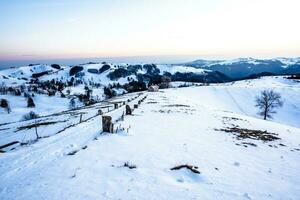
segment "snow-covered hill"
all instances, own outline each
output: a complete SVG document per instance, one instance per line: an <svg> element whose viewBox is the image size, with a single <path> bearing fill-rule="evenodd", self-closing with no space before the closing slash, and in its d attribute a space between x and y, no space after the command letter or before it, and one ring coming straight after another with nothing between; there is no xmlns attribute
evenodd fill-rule
<svg viewBox="0 0 300 200"><path fill-rule="evenodd" d="M265 77L260 79L241 81L230 83L196 87L166 89L151 93L145 92L128 105L132 106L142 97L147 95L146 100L134 111L132 116L125 116L125 120L116 122L119 131L115 134L101 133L101 116L89 117L94 115L99 107L106 105L102 103L81 109L50 116L50 120L67 121L60 124L76 121L76 124L57 133L41 139L35 143L17 147L11 151L1 154L0 159L0 199L116 199L279 199L292 199L297 200L300 195L299 185L300 153L300 128L299 124L300 83L294 80L289 80L284 77ZM285 104L271 120L261 120L254 105L254 98L261 90L272 88L281 94ZM12 132L25 122L17 122L0 126L0 140L34 134L34 129ZM58 131L61 125L55 124L41 125L38 129L46 136L48 132ZM119 115L126 108L122 107L105 114L112 116ZM132 94L118 97L114 102L123 101L137 94ZM84 113L84 122L78 123L79 114Z"/></svg>
<svg viewBox="0 0 300 200"><path fill-rule="evenodd" d="M83 68L77 71L73 74L70 73L70 70L75 66L59 66L59 69L51 67L51 65L40 64L25 66L17 68L11 68L0 71L0 82L7 82L7 80L13 80L19 83L24 83L24 81L34 78L37 74L39 79L43 81L55 79L56 80L67 80L75 75L80 76L87 82L92 81L98 83L106 84L117 82L121 84L128 82L127 79L128 77L137 80L137 74L142 74L140 75L155 73L153 74L162 75L166 73L175 74L176 72L183 73L190 73L205 74L205 72L211 72L211 70L207 70L199 69L193 67L189 67L178 65L155 65L151 64L141 65L140 64L134 65L124 64L102 63L86 63L88 64L77 65ZM115 77L110 78L108 75L116 71L118 69L124 69ZM158 70L156 71L150 71L152 70ZM45 73L40 75L39 73Z"/></svg>

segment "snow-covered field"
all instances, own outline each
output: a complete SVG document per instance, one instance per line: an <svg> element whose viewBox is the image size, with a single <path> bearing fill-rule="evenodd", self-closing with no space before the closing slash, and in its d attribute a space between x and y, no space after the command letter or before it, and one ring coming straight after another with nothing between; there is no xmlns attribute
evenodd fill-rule
<svg viewBox="0 0 300 200"><path fill-rule="evenodd" d="M98 199L240 199L299 199L300 191L300 83L280 77L267 77L262 79L241 81L232 83L195 87L167 89L152 93L145 93L128 105L132 106L143 96L147 95L146 100L134 111L132 116L125 116L124 120L116 124L125 129L115 134L101 133L101 117L97 116L69 128L61 132L42 139L30 145L20 146L13 150L0 154L0 199ZM271 88L281 93L284 103L272 120L261 120L254 105L254 98L262 90ZM222 129L237 127L241 129L266 131L278 139L271 141L238 137L237 133L227 132ZM171 168L184 164L195 166L200 173L195 173L186 168L171 171ZM0 142L9 134L17 134L0 126ZM123 112L124 106L106 115L116 116ZM96 107L88 107L83 112L96 114ZM18 124L4 125L13 130ZM126 100L129 96L124 96L122 100Z"/></svg>

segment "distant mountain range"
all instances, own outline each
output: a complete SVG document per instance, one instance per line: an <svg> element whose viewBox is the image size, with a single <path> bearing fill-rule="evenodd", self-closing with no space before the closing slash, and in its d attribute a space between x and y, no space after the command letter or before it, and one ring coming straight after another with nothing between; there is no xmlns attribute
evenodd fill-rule
<svg viewBox="0 0 300 200"><path fill-rule="evenodd" d="M241 58L230 60L197 60L183 64L186 66L196 67L197 68L221 72L230 78L235 79L241 79L258 74L264 73L275 74L294 74L300 73L300 57L296 58L285 58L265 59Z"/></svg>
<svg viewBox="0 0 300 200"><path fill-rule="evenodd" d="M50 65L42 64L31 64L26 66L10 68L0 71L0 82L9 83L23 84L34 79L39 79L39 81L50 81L52 80L64 82L77 81L78 83L90 85L99 84L104 86L114 84L126 84L133 81L142 82L146 84L159 84L165 81L201 82L208 83L219 83L249 78L255 78L268 75L279 75L300 74L300 58L287 58L265 59L242 58L231 60L197 60L190 62L179 64L127 64L105 63L107 62L97 63L92 62L76 65L60 65L54 64Z"/></svg>

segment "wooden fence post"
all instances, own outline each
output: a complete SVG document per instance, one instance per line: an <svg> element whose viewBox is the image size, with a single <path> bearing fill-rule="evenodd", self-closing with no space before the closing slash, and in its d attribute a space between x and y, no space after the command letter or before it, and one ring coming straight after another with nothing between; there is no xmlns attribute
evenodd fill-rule
<svg viewBox="0 0 300 200"><path fill-rule="evenodd" d="M39 138L37 130L37 124L35 119L35 133L37 138L35 139L38 140Z"/></svg>
<svg viewBox="0 0 300 200"><path fill-rule="evenodd" d="M134 104L134 109L137 109L138 108L138 104Z"/></svg>
<svg viewBox="0 0 300 200"><path fill-rule="evenodd" d="M80 121L79 121L81 124L82 120L82 114L80 114Z"/></svg>
<svg viewBox="0 0 300 200"><path fill-rule="evenodd" d="M121 121L124 121L124 110L121 116Z"/></svg>
<svg viewBox="0 0 300 200"><path fill-rule="evenodd" d="M132 113L132 111L129 105L126 105L126 115L131 115Z"/></svg>
<svg viewBox="0 0 300 200"><path fill-rule="evenodd" d="M102 126L103 132L106 132L113 133L113 128L112 117L110 116L102 116Z"/></svg>
<svg viewBox="0 0 300 200"><path fill-rule="evenodd" d="M118 109L118 103L114 103L114 109Z"/></svg>

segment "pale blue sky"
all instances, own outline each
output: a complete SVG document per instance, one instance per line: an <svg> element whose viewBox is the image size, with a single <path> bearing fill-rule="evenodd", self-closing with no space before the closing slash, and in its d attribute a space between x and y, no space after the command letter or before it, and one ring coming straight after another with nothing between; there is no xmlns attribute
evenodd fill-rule
<svg viewBox="0 0 300 200"><path fill-rule="evenodd" d="M266 57L287 56L300 56L300 29L298 25L300 17L299 10L300 4L298 0L155 0L80 0L75 1L49 0L0 0L0 22L1 26L0 45L0 60L45 59L95 57L149 56L181 55L195 55L201 57L229 57L252 56Z"/></svg>

